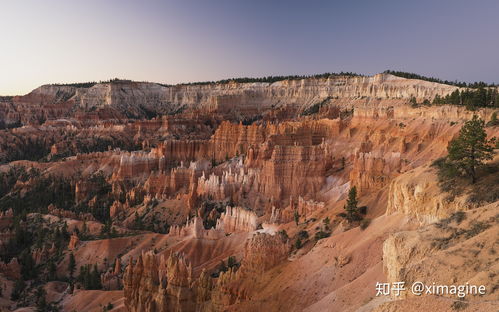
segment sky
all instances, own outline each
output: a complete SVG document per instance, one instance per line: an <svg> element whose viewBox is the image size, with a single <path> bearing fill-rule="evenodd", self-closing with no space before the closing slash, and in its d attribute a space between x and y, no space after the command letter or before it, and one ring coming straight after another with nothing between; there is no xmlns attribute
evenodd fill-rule
<svg viewBox="0 0 499 312"><path fill-rule="evenodd" d="M116 77L124 79L170 83L215 80L238 77L259 77L273 75L308 74L347 71L373 75L388 69L407 71L448 80L499 82L499 0L422 0L414 1L392 0L308 1L280 0L188 0L168 1L92 0L78 1L56 0L0 0L0 95L24 94L43 84L108 80Z"/></svg>

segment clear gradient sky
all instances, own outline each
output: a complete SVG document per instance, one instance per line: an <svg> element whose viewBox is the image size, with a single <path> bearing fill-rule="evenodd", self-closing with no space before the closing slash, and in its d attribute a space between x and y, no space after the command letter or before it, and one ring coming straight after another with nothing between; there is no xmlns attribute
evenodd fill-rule
<svg viewBox="0 0 499 312"><path fill-rule="evenodd" d="M499 0L427 0L409 1L399 0L303 1L255 0L183 0L173 1L87 0L83 1L47 0L0 0L0 95L24 94L42 84L107 80L114 77L168 83L211 80L247 76L255 77L271 75L302 74L347 71L369 74L381 72L386 69L403 70L450 80L499 82Z"/></svg>

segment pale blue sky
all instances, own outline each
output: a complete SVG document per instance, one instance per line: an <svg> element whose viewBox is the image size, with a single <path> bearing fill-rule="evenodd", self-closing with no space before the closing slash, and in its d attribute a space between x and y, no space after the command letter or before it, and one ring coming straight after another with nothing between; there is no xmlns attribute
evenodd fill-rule
<svg viewBox="0 0 499 312"><path fill-rule="evenodd" d="M403 70L450 80L499 82L499 1L491 0L465 1L461 0L377 1L282 1L192 0L164 1L95 0L79 1L46 0L42 1L12 1L0 0L0 95L23 94L44 83L96 81L115 77L169 83L211 80L235 77L298 74L347 71L371 74L390 69Z"/></svg>

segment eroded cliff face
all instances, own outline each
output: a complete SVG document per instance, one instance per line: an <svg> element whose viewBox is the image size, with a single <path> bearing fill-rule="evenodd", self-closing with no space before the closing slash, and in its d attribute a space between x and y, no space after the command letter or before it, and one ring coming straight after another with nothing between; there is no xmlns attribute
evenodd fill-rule
<svg viewBox="0 0 499 312"><path fill-rule="evenodd" d="M172 255L168 258L162 257L159 258L155 255L151 253L146 253L139 256L135 265L131 262L126 269L124 277L124 284L125 304L130 311L194 311L195 302L195 298L190 286L192 279L192 268L186 263L185 259L178 255Z"/></svg>
<svg viewBox="0 0 499 312"><path fill-rule="evenodd" d="M241 231L251 232L256 230L258 225L258 220L256 214L251 211L245 209L240 207L226 207L226 210L220 217L217 221L216 229L224 231L226 233L231 233Z"/></svg>
<svg viewBox="0 0 499 312"><path fill-rule="evenodd" d="M238 117L258 115L271 108L283 106L300 109L322 102L325 98L332 98L339 106L357 106L361 105L388 106L382 101L400 99L399 104L414 96L420 101L451 93L456 87L417 80L406 79L386 74L378 74L370 77L333 77L325 79L315 78L267 83L240 83L164 86L153 83L120 81L108 83L100 83L87 88L79 88L68 86L45 85L34 90L30 94L3 101L0 106L0 119L6 124L13 124L19 121L23 124L43 122L45 120L75 116L76 111L91 111L86 118L139 118L152 114L162 114L178 112L188 108ZM350 100L367 99L355 103ZM369 99L375 99L371 104Z"/></svg>
<svg viewBox="0 0 499 312"><path fill-rule="evenodd" d="M378 281L416 280L422 271L429 276L441 276L421 265L444 263L455 238L457 264L472 262L472 255L458 251L460 245L476 250L468 233L477 223L488 224L482 235L493 236L492 207L478 219L477 207L458 197L450 201L438 186L435 170L428 165L447 153L447 144L474 113L489 121L492 110L469 112L461 107L446 106L412 107L407 103L412 95L420 101L451 92L455 87L399 78L388 75L369 77L342 77L266 83L162 86L156 84L123 82L96 85L89 88L45 86L0 106L0 116L25 123L42 123L3 131L0 137L0 177L0 204L10 203L40 212L19 226L36 235L35 227L66 229L61 242L29 247L33 262L43 269L57 262L58 277L69 278L68 264L73 253L78 268L83 265L97 266L104 291L97 303L107 305L105 296L113 294L117 308L132 311L313 311L358 309L366 302L377 305L373 286ZM7 261L0 265L9 286L20 273L22 265L7 252L14 234L14 212L0 213L0 251ZM360 206L366 206L367 229L349 223L341 216L350 187L357 186ZM67 311L82 309L78 301L98 296L77 280L74 293L57 291ZM482 281L484 264L494 259L479 252L478 276L467 270L463 276ZM36 192L39 199L64 197L68 201L37 206L30 192ZM439 228L438 224L458 211L466 211L466 222L449 221ZM490 137L499 135L497 126L486 127ZM478 242L495 249L494 242L485 239ZM459 267L452 267L453 277L459 277ZM28 299L32 290L28 287L25 293Z"/></svg>
<svg viewBox="0 0 499 312"><path fill-rule="evenodd" d="M286 239L278 235L256 234L246 241L244 257L239 268L231 267L226 271L220 272L218 278L210 277L205 270L196 275L185 257L179 254L170 254L170 256L158 255L150 252L141 254L135 263L132 259L124 272L124 294L126 299L125 303L130 311L218 311L229 305L233 304L236 300L247 299L248 290L243 285L245 278L255 274L259 275L285 260L289 253L290 247Z"/></svg>
<svg viewBox="0 0 499 312"><path fill-rule="evenodd" d="M271 235L263 233L257 233L248 241L245 247L245 256L241 267L241 271L248 274L253 272L262 273L277 265L287 258L290 250L290 247L288 239L280 234Z"/></svg>
<svg viewBox="0 0 499 312"><path fill-rule="evenodd" d="M457 198L452 198L449 194L443 193L438 185L438 179L436 175L436 169L427 166L417 168L395 178L390 184L386 214L401 213L413 218L424 224L430 223L446 217L457 211L466 211L476 206L466 200L466 196L461 196Z"/></svg>
<svg viewBox="0 0 499 312"><path fill-rule="evenodd" d="M430 285L434 283L445 285L459 285L467 283L477 285L497 285L497 265L491 265L496 257L495 253L489 250L495 250L498 246L496 239L499 228L497 217L498 202L463 213L453 214L448 218L442 219L437 223L423 227L417 230L405 231L393 234L383 243L383 258L384 268L389 282L405 281L407 286L417 281ZM494 297L495 288L487 291L485 297ZM405 292L403 297L415 296L411 292ZM470 296L469 300L479 300L474 296ZM453 297L448 293L445 297Z"/></svg>
<svg viewBox="0 0 499 312"><path fill-rule="evenodd" d="M99 84L87 89L79 89L75 96L80 106L95 107L110 105L127 105L127 107L136 107L144 103L149 103L149 108L166 107L170 109L181 107L201 107L212 111L227 112L238 108L241 114L248 112L258 112L286 102L290 105L300 106L314 103L323 98L331 97L346 98L360 98L365 97L385 99L409 98L414 95L418 100L431 99L436 95L444 95L454 91L456 87L417 80L406 79L386 74L378 74L371 77L333 77L326 79L319 79L313 78L300 80L282 81L271 83L238 83L195 85L182 85L167 87L149 83L139 83ZM53 87L45 87L37 93L53 93Z"/></svg>

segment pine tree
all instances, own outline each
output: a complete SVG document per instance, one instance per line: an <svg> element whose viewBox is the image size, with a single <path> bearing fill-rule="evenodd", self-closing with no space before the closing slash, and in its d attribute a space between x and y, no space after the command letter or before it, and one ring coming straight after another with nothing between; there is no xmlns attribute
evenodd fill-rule
<svg viewBox="0 0 499 312"><path fill-rule="evenodd" d="M69 231L68 233L67 222L64 222L63 226L62 227L61 233L63 237L63 238L65 241L69 240L70 236Z"/></svg>
<svg viewBox="0 0 499 312"><path fill-rule="evenodd" d="M134 228L137 230L142 230L144 229L144 225L141 218L140 217L137 211L136 210L134 217Z"/></svg>
<svg viewBox="0 0 499 312"><path fill-rule="evenodd" d="M477 168L483 165L485 160L490 160L493 156L493 144L495 139L487 140L487 135L484 128L485 124L477 115L474 115L472 119L466 122L459 132L459 136L451 141L448 147L448 159L451 165L460 171L464 174L469 175L473 184L477 181Z"/></svg>
<svg viewBox="0 0 499 312"><path fill-rule="evenodd" d="M299 216L300 218L298 211L295 211L294 214L294 220L297 226L299 223Z"/></svg>
<svg viewBox="0 0 499 312"><path fill-rule="evenodd" d="M82 229L80 233L81 235L80 239L84 240L85 238L86 240L88 232L88 228L86 222L86 221L84 221L82 227Z"/></svg>
<svg viewBox="0 0 499 312"><path fill-rule="evenodd" d="M69 258L68 269L70 276L71 280L73 277L73 275L75 271L76 267L75 257L74 257L73 253L70 253Z"/></svg>
<svg viewBox="0 0 499 312"><path fill-rule="evenodd" d="M497 112L495 112L491 115L491 119L490 120L487 124L487 126L495 126L499 125L499 121L497 116Z"/></svg>
<svg viewBox="0 0 499 312"><path fill-rule="evenodd" d="M330 229L330 221L329 217L326 217L323 221L325 231L329 231Z"/></svg>
<svg viewBox="0 0 499 312"><path fill-rule="evenodd" d="M237 261L235 257L233 256L229 256L228 260L227 261L228 265L227 263L228 268L232 268L237 266Z"/></svg>
<svg viewBox="0 0 499 312"><path fill-rule="evenodd" d="M57 278L57 267L53 260L51 259L48 264L48 278L50 281L58 279Z"/></svg>
<svg viewBox="0 0 499 312"><path fill-rule="evenodd" d="M416 98L413 96L411 96L410 101L409 101L412 107L417 107L418 105Z"/></svg>
<svg viewBox="0 0 499 312"><path fill-rule="evenodd" d="M296 249L300 249L302 246L302 240L301 242L300 238L296 238L298 239L295 241L295 247Z"/></svg>
<svg viewBox="0 0 499 312"><path fill-rule="evenodd" d="M33 260L31 252L28 249L21 254L21 262L22 266L21 271L22 277L24 280L28 280L32 279L36 277L35 266L35 264Z"/></svg>
<svg viewBox="0 0 499 312"><path fill-rule="evenodd" d="M111 237L111 233L112 223L111 219L108 219L104 224L104 225L101 229L101 236L103 237L107 237L107 238Z"/></svg>
<svg viewBox="0 0 499 312"><path fill-rule="evenodd" d="M223 260L221 260L221 262L219 266L219 272L226 272L228 269Z"/></svg>
<svg viewBox="0 0 499 312"><path fill-rule="evenodd" d="M35 294L36 296L36 311L43 312L48 311L49 305L48 305L45 297L46 295L46 293L43 287L41 286L39 286Z"/></svg>
<svg viewBox="0 0 499 312"><path fill-rule="evenodd" d="M14 285L14 287L11 294L11 300L15 301L19 299L22 292L26 286L25 282L21 279L17 279Z"/></svg>
<svg viewBox="0 0 499 312"><path fill-rule="evenodd" d="M91 289L100 289L102 288L100 276L100 272L99 272L96 264L94 264L94 266L93 270L91 274Z"/></svg>
<svg viewBox="0 0 499 312"><path fill-rule="evenodd" d="M88 265L86 265L80 267L80 272L77 278L78 282L80 282L82 285L84 289L88 289L90 284L88 277L89 276L88 271Z"/></svg>
<svg viewBox="0 0 499 312"><path fill-rule="evenodd" d="M347 219L350 221L356 221L361 218L360 217L357 206L358 204L356 187L355 186L351 188L349 192L348 197L346 204L344 208L346 211L347 215Z"/></svg>

